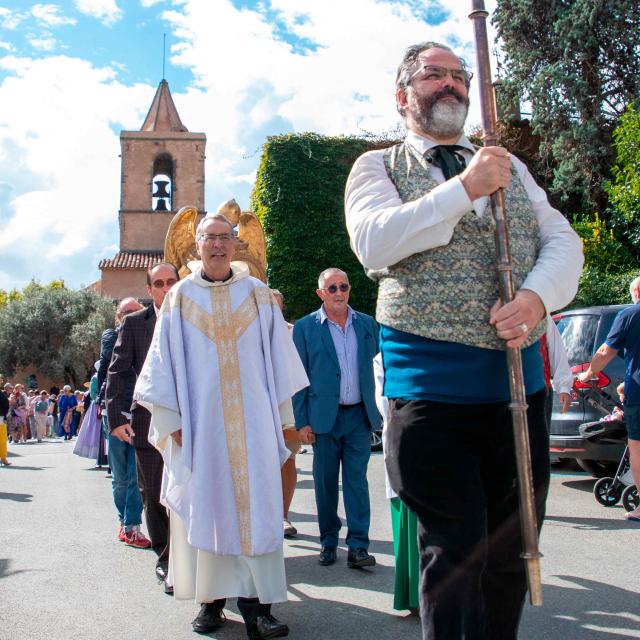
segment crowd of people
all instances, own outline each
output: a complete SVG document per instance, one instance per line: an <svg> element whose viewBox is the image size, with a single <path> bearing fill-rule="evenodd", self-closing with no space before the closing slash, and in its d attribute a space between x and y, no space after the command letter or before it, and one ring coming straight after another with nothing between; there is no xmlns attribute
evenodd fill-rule
<svg viewBox="0 0 640 640"><path fill-rule="evenodd" d="M500 147L478 149L462 134L469 106L470 72L448 46L430 42L409 47L397 71L396 102L408 130L405 140L388 148L364 153L353 166L345 190L346 223L353 250L379 289L375 319L349 305L351 285L346 272L333 266L320 272L316 293L322 304L292 327L283 319L282 295L251 276L243 264L232 262L237 239L234 227L222 214L206 215L195 230L199 261L182 281L172 263L157 263L147 272L148 307L129 297L118 305L115 327L104 332L90 396L101 409L101 430L107 436L118 540L156 552L155 573L166 593L201 605L191 627L200 634L222 627L227 598L235 598L251 640L287 636L289 627L273 615L272 605L288 600L282 537L297 535L288 513L296 483L295 455L301 446L313 446L313 475L319 538L319 565L336 565L342 524L338 514L340 480L346 516L346 566L357 571L377 565L369 549L370 505L367 478L371 434L384 420L384 452L396 555L395 608L419 612L424 640L515 640L528 583L522 551L506 347L521 348L537 522L542 525L549 482L548 391L551 375L565 410L570 401L571 377L549 312L567 305L575 294L583 262L580 240L562 215L554 209L523 163ZM503 188L509 215L515 298L508 302L499 298L494 265L494 228L487 197ZM637 335L636 310L623 318L587 374L592 375ZM76 434L73 417L81 403L67 387L57 399L57 434L70 439ZM32 400L14 388L11 403L13 438L25 439ZM43 395L33 395L34 434L41 434ZM149 539L139 530L144 509Z"/></svg>
<svg viewBox="0 0 640 640"><path fill-rule="evenodd" d="M0 416L5 417L7 443L23 444L30 440L42 442L44 438L54 438L61 437L65 440L70 440L77 435L81 424L85 405L86 391L77 390L74 392L69 385L65 385L60 393L58 387L53 387L50 391L30 389L26 391L23 384L6 382L0 395L1 408L3 412ZM10 465L5 456L0 458L0 463Z"/></svg>

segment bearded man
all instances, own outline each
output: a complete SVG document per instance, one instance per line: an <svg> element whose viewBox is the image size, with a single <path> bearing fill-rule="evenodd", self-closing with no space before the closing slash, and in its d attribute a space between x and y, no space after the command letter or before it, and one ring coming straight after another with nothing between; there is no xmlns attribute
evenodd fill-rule
<svg viewBox="0 0 640 640"><path fill-rule="evenodd" d="M522 558L516 471L505 347L522 347L538 523L542 522L549 480L548 438L544 412L545 388L539 342L546 329L546 313L568 304L576 292L583 261L580 241L563 216L550 205L524 165L501 147L476 149L463 134L471 76L464 63L445 45L429 42L409 47L398 69L396 103L408 130L403 143L359 157L352 170L346 187L346 220L353 249L370 275L379 281L377 312L385 380L384 394L390 401L387 465L392 487L418 517L421 569L420 606L424 639L514 640L526 591L526 572ZM487 197L501 187L505 190L516 296L507 305L498 300L493 224Z"/></svg>

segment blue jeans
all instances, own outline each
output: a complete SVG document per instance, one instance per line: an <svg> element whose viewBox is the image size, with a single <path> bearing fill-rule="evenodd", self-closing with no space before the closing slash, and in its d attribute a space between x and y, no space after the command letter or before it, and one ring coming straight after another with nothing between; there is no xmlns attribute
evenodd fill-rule
<svg viewBox="0 0 640 640"><path fill-rule="evenodd" d="M112 436L108 436L108 457L112 475L112 483L113 497L120 522L124 527L126 532L141 524L141 515L143 506L141 494L138 486L137 477L135 449L132 445L121 441Z"/></svg>

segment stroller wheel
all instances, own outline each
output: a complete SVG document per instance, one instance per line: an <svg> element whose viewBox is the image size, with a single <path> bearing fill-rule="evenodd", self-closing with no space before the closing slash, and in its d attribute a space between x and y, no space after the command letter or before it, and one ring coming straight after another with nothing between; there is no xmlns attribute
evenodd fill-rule
<svg viewBox="0 0 640 640"><path fill-rule="evenodd" d="M602 505L607 507L611 507L616 505L620 499L622 492L621 486L610 477L605 477L596 482L593 489L593 493L596 500Z"/></svg>
<svg viewBox="0 0 640 640"><path fill-rule="evenodd" d="M624 490L622 494L622 503L626 511L630 512L636 509L640 503L640 499L638 493L638 491L635 485L628 485Z"/></svg>

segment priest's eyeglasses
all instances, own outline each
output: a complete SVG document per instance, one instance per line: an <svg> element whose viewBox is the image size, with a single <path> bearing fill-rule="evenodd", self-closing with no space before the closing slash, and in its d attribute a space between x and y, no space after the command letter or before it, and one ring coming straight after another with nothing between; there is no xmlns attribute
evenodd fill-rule
<svg viewBox="0 0 640 640"><path fill-rule="evenodd" d="M209 244L213 244L217 240L224 243L233 240L234 236L228 233L223 234L201 234L200 239L205 243Z"/></svg>
<svg viewBox="0 0 640 640"><path fill-rule="evenodd" d="M417 78L420 80L426 80L432 82L437 82L442 80L449 74L456 83L463 84L468 87L474 74L463 69L449 69L441 66L425 65L417 69L409 78L408 83Z"/></svg>
<svg viewBox="0 0 640 640"><path fill-rule="evenodd" d="M333 284L328 287L322 289L326 291L327 291L331 294L335 294L338 290L339 289L341 293L345 293L350 290L350 285L346 283L340 283L339 285Z"/></svg>

